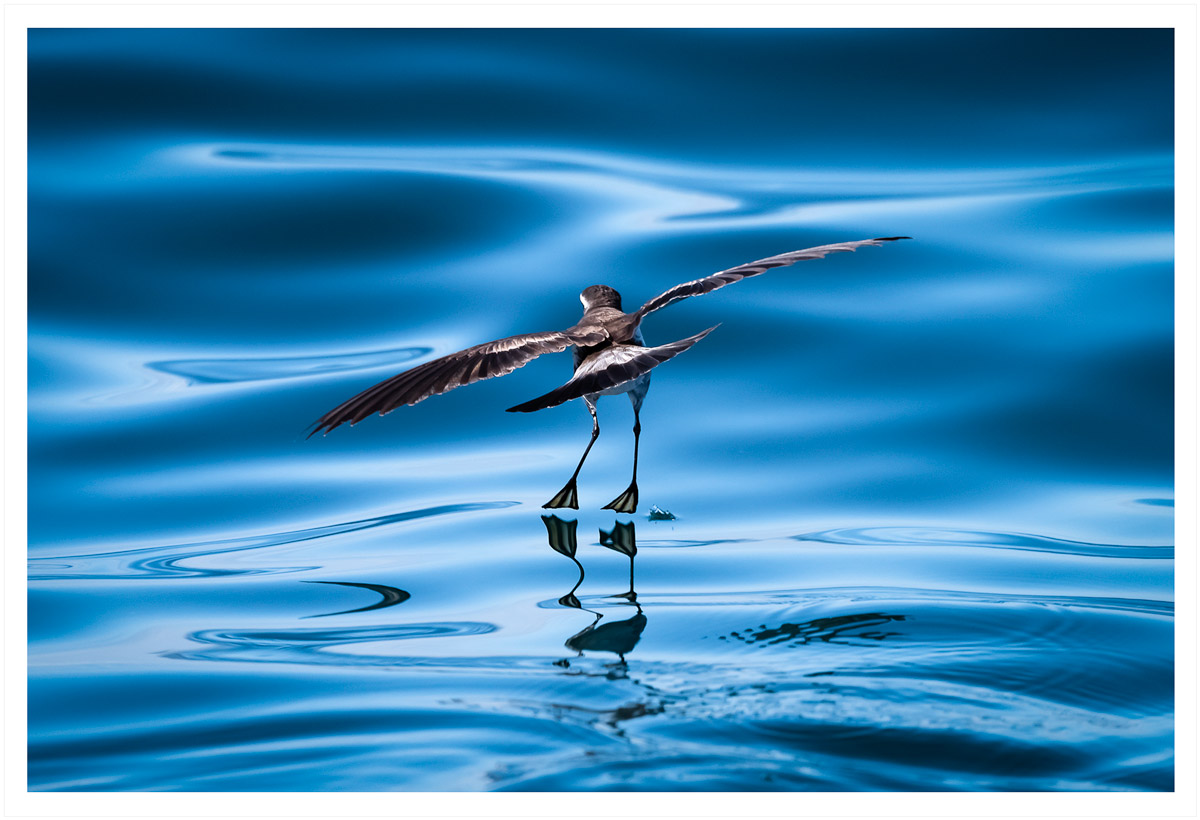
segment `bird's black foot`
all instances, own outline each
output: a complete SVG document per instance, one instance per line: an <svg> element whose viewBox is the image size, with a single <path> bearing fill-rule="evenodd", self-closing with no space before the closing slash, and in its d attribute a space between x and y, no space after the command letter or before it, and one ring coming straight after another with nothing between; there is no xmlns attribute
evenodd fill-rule
<svg viewBox="0 0 1200 820"><path fill-rule="evenodd" d="M623 493L611 502L603 507L603 509L610 509L616 512L630 514L635 513L638 503L638 489L635 481Z"/></svg>
<svg viewBox="0 0 1200 820"><path fill-rule="evenodd" d="M546 509L555 508L565 508L578 509L578 503L576 481L572 479L549 501L542 507Z"/></svg>

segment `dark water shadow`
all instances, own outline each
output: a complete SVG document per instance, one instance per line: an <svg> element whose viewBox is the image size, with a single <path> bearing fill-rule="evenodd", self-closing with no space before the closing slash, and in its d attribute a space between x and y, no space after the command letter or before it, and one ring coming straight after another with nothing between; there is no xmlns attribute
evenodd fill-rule
<svg viewBox="0 0 1200 820"><path fill-rule="evenodd" d="M314 618L376 610L394 606L407 600L412 596L407 591L381 584L331 581L307 581L303 583L314 583L363 588L380 594L383 599L369 605L357 608L330 613L305 616L303 618Z"/></svg>
<svg viewBox="0 0 1200 820"><path fill-rule="evenodd" d="M783 623L775 627L769 627L764 624L719 636L719 640L736 640L748 645L772 646L776 645L801 646L816 642L856 645L855 641L872 641L877 642L903 635L899 632L874 630L870 628L906 620L906 616L874 612L821 618L799 623Z"/></svg>

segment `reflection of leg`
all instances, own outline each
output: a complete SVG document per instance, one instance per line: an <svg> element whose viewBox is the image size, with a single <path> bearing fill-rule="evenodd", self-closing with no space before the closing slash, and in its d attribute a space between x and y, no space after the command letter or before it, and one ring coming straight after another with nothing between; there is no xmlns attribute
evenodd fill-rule
<svg viewBox="0 0 1200 820"><path fill-rule="evenodd" d="M581 607L581 603L576 596L575 593L583 582L585 575L583 565L573 556L569 556L579 569L579 577L573 588L569 592L558 599L558 603L563 606L577 609Z"/></svg>
<svg viewBox="0 0 1200 820"><path fill-rule="evenodd" d="M595 403L585 397L585 402L593 420L593 427L590 440L574 472L568 482L551 500L544 504L542 508L560 508L565 507L578 510L577 488L576 479L591 449L599 434L598 420Z"/></svg>
<svg viewBox="0 0 1200 820"><path fill-rule="evenodd" d="M580 609L581 604L576 597L575 593L583 582L585 573L582 565L576 557L577 547L577 520L566 521L554 515L543 515L542 520L547 530L549 545L553 550L568 557L577 567L579 571L579 578L570 591L558 599L561 605Z"/></svg>
<svg viewBox="0 0 1200 820"><path fill-rule="evenodd" d="M635 512L638 504L637 472L638 450L640 435L640 400L634 399L635 423L633 427L635 441L632 478L629 487L619 496L603 508L610 509L620 513L631 514Z"/></svg>
<svg viewBox="0 0 1200 820"><path fill-rule="evenodd" d="M634 590L634 560L637 552L634 522L624 522L616 521L611 532L599 531L600 545L626 555L630 560L630 587L628 592L613 596L626 599L636 604L636 594Z"/></svg>

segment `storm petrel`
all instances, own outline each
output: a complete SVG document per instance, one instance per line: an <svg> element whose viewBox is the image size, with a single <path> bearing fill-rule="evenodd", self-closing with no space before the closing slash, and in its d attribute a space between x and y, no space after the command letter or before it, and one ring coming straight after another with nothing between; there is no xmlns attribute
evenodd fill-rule
<svg viewBox="0 0 1200 820"><path fill-rule="evenodd" d="M635 513L638 502L637 459L640 425L639 412L649 387L651 369L695 345L716 327L687 338L655 347L645 347L640 325L646 315L688 297L698 296L777 267L910 237L885 237L819 246L778 255L731 268L669 289L628 314L622 310L620 293L606 285L592 285L579 294L585 312L579 322L566 330L513 336L479 345L427 362L379 383L340 404L316 421L311 434L330 431L345 423L354 424L374 413L384 415L401 406L410 405L460 386L509 373L541 355L573 348L574 374L565 384L538 398L507 409L511 412L533 412L582 397L593 420L592 435L571 478L543 508L578 508L576 479L600 431L595 405L600 396L628 393L635 413L633 475L629 488L603 508L622 513Z"/></svg>

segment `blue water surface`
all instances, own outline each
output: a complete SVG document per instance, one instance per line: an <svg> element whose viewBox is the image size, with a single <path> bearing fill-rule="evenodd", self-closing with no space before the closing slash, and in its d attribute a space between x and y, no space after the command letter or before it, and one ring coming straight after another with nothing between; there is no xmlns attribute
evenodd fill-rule
<svg viewBox="0 0 1200 820"><path fill-rule="evenodd" d="M1172 32L1159 30L42 30L29 34L29 788L36 790L1169 790L1173 788L1173 201ZM601 511L629 482L633 412L622 396L600 401L601 436L580 476L581 511L541 517L585 446L591 421L581 401L529 415L502 412L566 381L567 354L311 440L306 427L340 401L403 369L488 339L573 325L584 286L607 282L633 307L670 286L757 258L813 245L897 234L915 238L778 270L652 315L644 328L653 345L722 325L693 349L657 369L642 416L637 516Z"/></svg>

